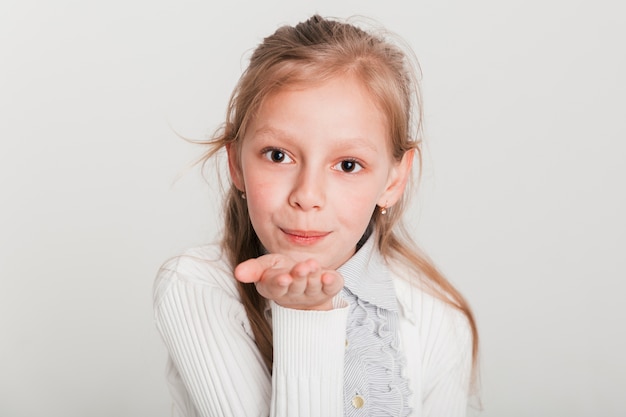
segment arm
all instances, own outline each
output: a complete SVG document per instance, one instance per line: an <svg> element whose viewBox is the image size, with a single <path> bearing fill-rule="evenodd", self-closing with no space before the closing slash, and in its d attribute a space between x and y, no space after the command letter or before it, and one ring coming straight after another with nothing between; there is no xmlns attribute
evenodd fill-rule
<svg viewBox="0 0 626 417"><path fill-rule="evenodd" d="M466 318L461 313L442 303L437 303L433 317L436 327L432 327L426 340L425 357L429 358L429 363L423 365L428 371L428 377L424 389L423 408L425 416L440 417L461 417L466 416L468 400L470 394L472 369L472 335ZM443 311L438 311L438 306Z"/></svg>
<svg viewBox="0 0 626 417"><path fill-rule="evenodd" d="M269 254L240 263L234 271L236 279L245 282L253 282L260 294L271 301L272 308L274 353L272 416L318 415L323 416L343 416L343 374L347 305L336 297L343 286L343 277L335 270L325 270L314 260L299 262L279 254Z"/></svg>
<svg viewBox="0 0 626 417"><path fill-rule="evenodd" d="M191 400L200 416L268 416L271 394L271 381L252 337L243 325L247 325L244 308L234 297L218 286L208 285L180 275L177 271L161 270L157 282L162 291L155 303L155 319L173 364L178 371Z"/></svg>
<svg viewBox="0 0 626 417"><path fill-rule="evenodd" d="M317 416L324 417L343 416L343 389L345 337L347 306L343 304L337 305L343 307L327 311L312 311L288 309L272 303L274 354L272 416Z"/></svg>
<svg viewBox="0 0 626 417"><path fill-rule="evenodd" d="M219 285L184 276L177 267L162 270L157 279L155 294L155 319L171 358L196 409L201 416L268 416L288 416L309 415L330 416L342 414L343 367L343 354L346 308L326 312L293 310L272 305L274 333L274 377L269 376L254 342L243 306L235 293Z"/></svg>

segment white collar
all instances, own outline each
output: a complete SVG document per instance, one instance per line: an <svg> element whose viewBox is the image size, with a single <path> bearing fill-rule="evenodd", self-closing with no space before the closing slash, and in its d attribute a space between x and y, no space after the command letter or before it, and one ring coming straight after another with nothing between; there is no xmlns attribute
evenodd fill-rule
<svg viewBox="0 0 626 417"><path fill-rule="evenodd" d="M338 270L344 278L344 287L349 291L360 299L368 302L380 308L396 312L398 311L398 302L394 288L393 280L387 264L380 253L375 247L375 234L372 234L358 251L345 263Z"/></svg>

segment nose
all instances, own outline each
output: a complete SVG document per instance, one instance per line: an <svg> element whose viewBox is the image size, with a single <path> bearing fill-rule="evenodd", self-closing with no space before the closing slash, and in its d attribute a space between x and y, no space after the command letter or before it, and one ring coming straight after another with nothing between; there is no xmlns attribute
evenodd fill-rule
<svg viewBox="0 0 626 417"><path fill-rule="evenodd" d="M322 208L325 202L326 195L325 191L324 176L320 173L310 169L303 169L298 172L289 196L289 204L293 207L298 208L304 211L314 210L318 210Z"/></svg>

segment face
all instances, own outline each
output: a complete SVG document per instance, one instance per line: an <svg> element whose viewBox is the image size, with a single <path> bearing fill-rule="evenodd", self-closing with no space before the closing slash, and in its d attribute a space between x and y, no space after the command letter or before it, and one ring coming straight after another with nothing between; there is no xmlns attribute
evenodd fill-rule
<svg viewBox="0 0 626 417"><path fill-rule="evenodd" d="M229 148L229 163L234 184L245 193L252 224L261 242L270 253L281 253L299 261L314 258L325 268L337 269L355 253L357 243L363 234L377 205L389 207L396 203L403 191L410 168L412 156L410 152L399 162L392 158L385 115L377 107L371 96L356 78L346 76L333 79L318 85L280 90L267 98L248 127L237 156L235 147Z"/></svg>

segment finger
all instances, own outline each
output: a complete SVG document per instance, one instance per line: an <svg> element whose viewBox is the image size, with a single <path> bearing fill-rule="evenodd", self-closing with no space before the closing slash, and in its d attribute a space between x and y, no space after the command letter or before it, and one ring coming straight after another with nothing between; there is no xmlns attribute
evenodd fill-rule
<svg viewBox="0 0 626 417"><path fill-rule="evenodd" d="M323 286L320 278L321 272L317 277L313 278L314 277L308 277L307 284L305 289L304 294L309 297L319 297L320 294L322 294Z"/></svg>
<svg viewBox="0 0 626 417"><path fill-rule="evenodd" d="M282 288L278 291L284 292L293 283L293 278L289 270L285 268L276 267L265 270L262 274L261 279L257 283L257 287L261 286L269 288L276 287Z"/></svg>
<svg viewBox="0 0 626 417"><path fill-rule="evenodd" d="M269 269L274 268L285 262L285 261L281 255L267 254L269 255L264 255L257 258L252 258L241 263L235 268L234 273L236 279L241 282L246 283L258 282L262 277L265 271Z"/></svg>
<svg viewBox="0 0 626 417"><path fill-rule="evenodd" d="M321 268L319 264L314 259L311 259L301 262L295 264L291 270L292 276L297 277L315 277L319 278L321 275Z"/></svg>
<svg viewBox="0 0 626 417"><path fill-rule="evenodd" d="M322 288L323 286L321 278L322 278L323 270L318 266L307 276L307 285L305 291L305 295L312 297L318 297L322 294Z"/></svg>
<svg viewBox="0 0 626 417"><path fill-rule="evenodd" d="M321 269L318 263L312 259L299 263L294 266L291 271L291 274L293 278L293 282L290 287L290 294L296 295L307 294L309 285L310 284L320 280L321 273Z"/></svg>
<svg viewBox="0 0 626 417"><path fill-rule="evenodd" d="M288 272L292 280L289 286L289 295L293 297L301 295L304 291L307 284L308 268L300 263L293 268Z"/></svg>
<svg viewBox="0 0 626 417"><path fill-rule="evenodd" d="M344 282L343 277L336 271L324 271L320 279L322 286L322 291L326 294L332 296L336 295L343 288Z"/></svg>

